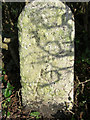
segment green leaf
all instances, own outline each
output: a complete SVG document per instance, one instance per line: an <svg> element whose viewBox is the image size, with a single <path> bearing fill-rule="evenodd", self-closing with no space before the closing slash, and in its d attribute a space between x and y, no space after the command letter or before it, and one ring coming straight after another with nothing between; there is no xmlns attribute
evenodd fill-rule
<svg viewBox="0 0 90 120"><path fill-rule="evenodd" d="M8 98L7 101L10 102L11 100L11 98Z"/></svg>
<svg viewBox="0 0 90 120"><path fill-rule="evenodd" d="M4 93L4 97L6 97L7 98L8 96L9 98L12 93L12 91L6 88Z"/></svg>
<svg viewBox="0 0 90 120"><path fill-rule="evenodd" d="M7 101L5 101L2 105L3 108L7 108Z"/></svg>
<svg viewBox="0 0 90 120"><path fill-rule="evenodd" d="M7 111L3 110L2 115L5 116L6 116L6 112Z"/></svg>
<svg viewBox="0 0 90 120"><path fill-rule="evenodd" d="M41 117L37 116L36 115L36 119L39 119Z"/></svg>
<svg viewBox="0 0 90 120"><path fill-rule="evenodd" d="M6 73L4 69L3 74L4 76Z"/></svg>
<svg viewBox="0 0 90 120"><path fill-rule="evenodd" d="M10 112L8 110L7 114L8 118L10 116Z"/></svg>
<svg viewBox="0 0 90 120"><path fill-rule="evenodd" d="M35 119L39 119L40 117L40 113L38 112L32 112L31 111L30 116L35 117L37 118Z"/></svg>
<svg viewBox="0 0 90 120"><path fill-rule="evenodd" d="M13 90L15 88L9 83L7 83L7 87L8 89Z"/></svg>
<svg viewBox="0 0 90 120"><path fill-rule="evenodd" d="M32 116L36 116L41 114L38 112L31 112L30 116L31 115Z"/></svg>

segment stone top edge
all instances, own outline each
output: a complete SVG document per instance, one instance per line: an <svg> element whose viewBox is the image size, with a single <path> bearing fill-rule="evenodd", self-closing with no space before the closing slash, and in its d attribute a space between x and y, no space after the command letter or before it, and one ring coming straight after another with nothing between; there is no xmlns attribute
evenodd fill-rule
<svg viewBox="0 0 90 120"><path fill-rule="evenodd" d="M62 2L59 0L32 0L35 2Z"/></svg>
<svg viewBox="0 0 90 120"><path fill-rule="evenodd" d="M57 0L31 0L31 2L28 2L27 6L28 4L37 3L60 3L61 4L62 3L63 5L63 1Z"/></svg>
<svg viewBox="0 0 90 120"><path fill-rule="evenodd" d="M38 4L39 3L48 4L51 5L49 4L53 5L52 4L55 6L61 8L59 9L63 8L61 9L65 8L63 9L68 8L69 11L71 9L65 4L61 1L59 0L33 0L25 6L25 9L27 9L27 7L33 8L32 7L32 6Z"/></svg>
<svg viewBox="0 0 90 120"><path fill-rule="evenodd" d="M0 0L0 4L2 2L30 2L34 0ZM90 0L61 0L59 1L66 2L89 2ZM52 0L55 1L57 0ZM50 0L46 0L48 1Z"/></svg>

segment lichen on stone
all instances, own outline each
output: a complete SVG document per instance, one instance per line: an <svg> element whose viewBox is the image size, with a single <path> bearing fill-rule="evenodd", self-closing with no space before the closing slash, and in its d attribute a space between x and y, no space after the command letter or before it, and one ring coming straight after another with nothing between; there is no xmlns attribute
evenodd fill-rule
<svg viewBox="0 0 90 120"><path fill-rule="evenodd" d="M73 85L72 85L74 77L73 69L74 67L74 31L75 33L74 26L74 22L72 19L72 13L70 9L60 1L56 2L36 2L34 1L25 6L25 8L20 15L19 18L18 26L19 30L19 39L20 47L19 51L20 57L20 70L22 89L22 97L23 105L29 106L29 108L38 110L45 115L48 116L55 113L59 110L64 109L65 103L70 103L70 106L72 106L71 103L73 100ZM70 95L71 99L71 101L68 98ZM47 108L47 111L44 110ZM61 103L61 108L60 106Z"/></svg>

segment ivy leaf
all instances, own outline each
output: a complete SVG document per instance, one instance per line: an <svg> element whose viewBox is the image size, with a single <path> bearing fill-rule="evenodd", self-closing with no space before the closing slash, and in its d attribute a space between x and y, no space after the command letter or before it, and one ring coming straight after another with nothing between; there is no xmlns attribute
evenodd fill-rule
<svg viewBox="0 0 90 120"><path fill-rule="evenodd" d="M3 108L7 108L7 101L5 101L2 105Z"/></svg>
<svg viewBox="0 0 90 120"><path fill-rule="evenodd" d="M8 98L7 101L10 102L11 100L11 98Z"/></svg>
<svg viewBox="0 0 90 120"><path fill-rule="evenodd" d="M40 113L38 112L32 112L31 111L30 116L35 117L37 118L35 119L39 119L40 117Z"/></svg>
<svg viewBox="0 0 90 120"><path fill-rule="evenodd" d="M2 115L5 116L6 116L6 112L7 111L3 110Z"/></svg>
<svg viewBox="0 0 90 120"><path fill-rule="evenodd" d="M4 69L3 74L4 76L6 73Z"/></svg>
<svg viewBox="0 0 90 120"><path fill-rule="evenodd" d="M38 112L31 112L30 116L31 115L32 116L36 116L41 114Z"/></svg>
<svg viewBox="0 0 90 120"><path fill-rule="evenodd" d="M13 90L15 88L9 83L7 83L7 87L8 89Z"/></svg>
<svg viewBox="0 0 90 120"><path fill-rule="evenodd" d="M12 91L6 88L4 93L4 97L6 97L6 98L11 96L12 92Z"/></svg>
<svg viewBox="0 0 90 120"><path fill-rule="evenodd" d="M10 116L10 112L8 110L7 114L8 118Z"/></svg>

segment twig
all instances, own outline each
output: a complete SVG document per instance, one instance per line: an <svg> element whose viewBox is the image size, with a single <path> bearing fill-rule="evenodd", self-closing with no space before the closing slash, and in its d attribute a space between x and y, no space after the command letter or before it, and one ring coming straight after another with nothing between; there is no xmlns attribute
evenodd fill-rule
<svg viewBox="0 0 90 120"><path fill-rule="evenodd" d="M90 82L90 79L83 82L79 82L81 81L77 78L79 77L77 75L76 78L78 81L79 86L80 84L84 84L88 82Z"/></svg>
<svg viewBox="0 0 90 120"><path fill-rule="evenodd" d="M6 98L6 99L0 102L0 104L7 100L8 98ZM9 98L11 98L16 94L12 94Z"/></svg>
<svg viewBox="0 0 90 120"><path fill-rule="evenodd" d="M83 82L80 82L79 85L82 84L86 84L84 83L90 82L90 79Z"/></svg>
<svg viewBox="0 0 90 120"><path fill-rule="evenodd" d="M69 112L73 114L74 116L75 113L70 110L68 110L64 112Z"/></svg>

